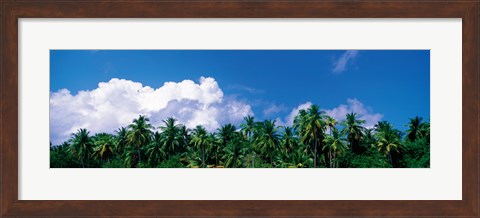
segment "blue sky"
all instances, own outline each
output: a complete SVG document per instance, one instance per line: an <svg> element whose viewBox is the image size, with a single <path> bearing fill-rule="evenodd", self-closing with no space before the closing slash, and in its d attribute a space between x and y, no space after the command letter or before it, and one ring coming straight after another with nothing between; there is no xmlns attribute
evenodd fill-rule
<svg viewBox="0 0 480 218"><path fill-rule="evenodd" d="M426 50L364 50L356 51L334 50L138 50L52 50L50 54L51 80L51 97L60 90L67 89L71 98L58 97L59 101L51 102L51 106L63 111L67 110L68 105L75 105L96 111L102 104L98 98L87 100L72 99L78 97L78 92L82 90L90 92L99 89L99 82L108 83L112 78L141 83L142 87L149 86L154 90L164 86L164 82L173 82L177 84L185 80L190 80L199 85L201 77L211 77L224 95L215 104L239 103L250 108L249 113L253 113L257 119L278 119L278 123L286 123L295 108L308 102L319 105L331 113L342 108L347 111L358 110L367 116L372 115L375 120L388 120L398 128L404 130L409 117L420 116L427 120L430 115L430 52ZM71 121L71 125L63 125L56 129L65 128L91 127L95 124ZM178 110L182 105L186 107L193 102L186 103L177 96L176 101L183 102L176 105L174 110ZM81 117L76 111L55 117L62 121L73 113L77 113L74 117ZM189 101L198 101L194 95ZM95 101L96 107L86 101ZM214 92L205 94L204 99ZM161 115L168 115L167 109ZM158 105L157 109L165 107ZM113 128L114 124L108 127Z"/></svg>

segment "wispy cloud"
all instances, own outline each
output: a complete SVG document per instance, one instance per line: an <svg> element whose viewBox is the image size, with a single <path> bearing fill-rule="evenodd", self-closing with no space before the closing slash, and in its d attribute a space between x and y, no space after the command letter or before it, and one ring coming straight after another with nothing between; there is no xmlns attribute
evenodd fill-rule
<svg viewBox="0 0 480 218"><path fill-rule="evenodd" d="M333 73L340 73L346 70L346 68L348 64L351 60L355 59L359 52L360 51L354 50L349 50L345 52L344 52L339 59L334 61L333 68Z"/></svg>
<svg viewBox="0 0 480 218"><path fill-rule="evenodd" d="M287 109L284 105L278 105L271 103L273 104L271 104L263 110L263 114L266 116L267 116L278 113L284 111L288 110Z"/></svg>
<svg viewBox="0 0 480 218"><path fill-rule="evenodd" d="M117 73L116 72L116 71L111 62L107 62L104 64L104 68L103 70L105 74Z"/></svg>
<svg viewBox="0 0 480 218"><path fill-rule="evenodd" d="M252 94L259 94L264 93L264 90L258 89L251 87L239 84L235 84L233 85L229 85L227 88L227 89L232 90L239 90L248 92Z"/></svg>

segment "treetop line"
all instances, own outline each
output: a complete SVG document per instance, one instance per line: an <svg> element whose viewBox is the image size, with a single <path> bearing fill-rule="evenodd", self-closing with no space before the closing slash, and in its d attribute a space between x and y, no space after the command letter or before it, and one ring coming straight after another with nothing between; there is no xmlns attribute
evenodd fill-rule
<svg viewBox="0 0 480 218"><path fill-rule="evenodd" d="M277 126L274 120L255 121L253 116L246 116L238 129L233 124L225 124L212 134L200 125L191 130L171 116L163 121L164 125L159 127L159 132L151 125L148 118L141 115L126 127L119 128L114 134L100 133L90 136L88 129L80 129L68 140L59 145L50 146L50 168L77 168L81 167L96 168L247 168L388 168L430 168L430 123L422 121L420 117L411 118L407 125L409 129L405 132L400 131L387 121L380 121L372 128L363 128L364 120L359 120L356 112L347 114L344 121L340 122L325 114L318 105L312 105L307 109L300 110L292 126Z"/></svg>

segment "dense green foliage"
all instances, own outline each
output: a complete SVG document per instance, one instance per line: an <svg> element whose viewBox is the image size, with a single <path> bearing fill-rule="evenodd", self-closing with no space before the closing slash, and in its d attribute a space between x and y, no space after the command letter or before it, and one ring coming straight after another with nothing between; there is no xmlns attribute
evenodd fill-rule
<svg viewBox="0 0 480 218"><path fill-rule="evenodd" d="M143 168L307 168L389 168L393 167L426 168L430 167L430 127L428 122L422 122L422 118L416 117L407 122L408 129L404 134L387 121L379 121L371 130L363 127L365 121L359 119L356 113L347 114L345 121L340 123L328 116L315 104L306 110L300 110L292 127L277 126L273 120L255 121L252 116L245 117L239 129L231 124L222 125L215 133L208 132L202 125L190 130L172 118L167 118L160 127L153 127L145 116L140 116L129 125L118 129L115 134L99 133L91 136L88 130L80 129L66 142L56 146L51 146L50 155L51 168L128 168L132 167Z"/></svg>

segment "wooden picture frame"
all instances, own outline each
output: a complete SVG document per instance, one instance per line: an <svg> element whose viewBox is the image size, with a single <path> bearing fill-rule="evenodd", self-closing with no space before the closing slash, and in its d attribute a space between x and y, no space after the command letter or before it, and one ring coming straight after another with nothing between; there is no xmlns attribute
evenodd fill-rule
<svg viewBox="0 0 480 218"><path fill-rule="evenodd" d="M0 3L1 9L1 71L0 75L1 95L0 137L1 149L1 215L6 217L25 216L213 216L367 216L409 216L413 217L432 216L479 217L479 212L479 83L479 18L480 2L475 0L451 1L324 1L320 2L270 1L163 1L156 2L146 1L81 1L65 0L57 1L47 0L29 1L4 0ZM78 200L70 201L18 200L18 35L18 18L462 18L462 60L462 132L462 200L388 201L293 201L289 200L267 201L180 201L176 200L160 201L96 201Z"/></svg>

